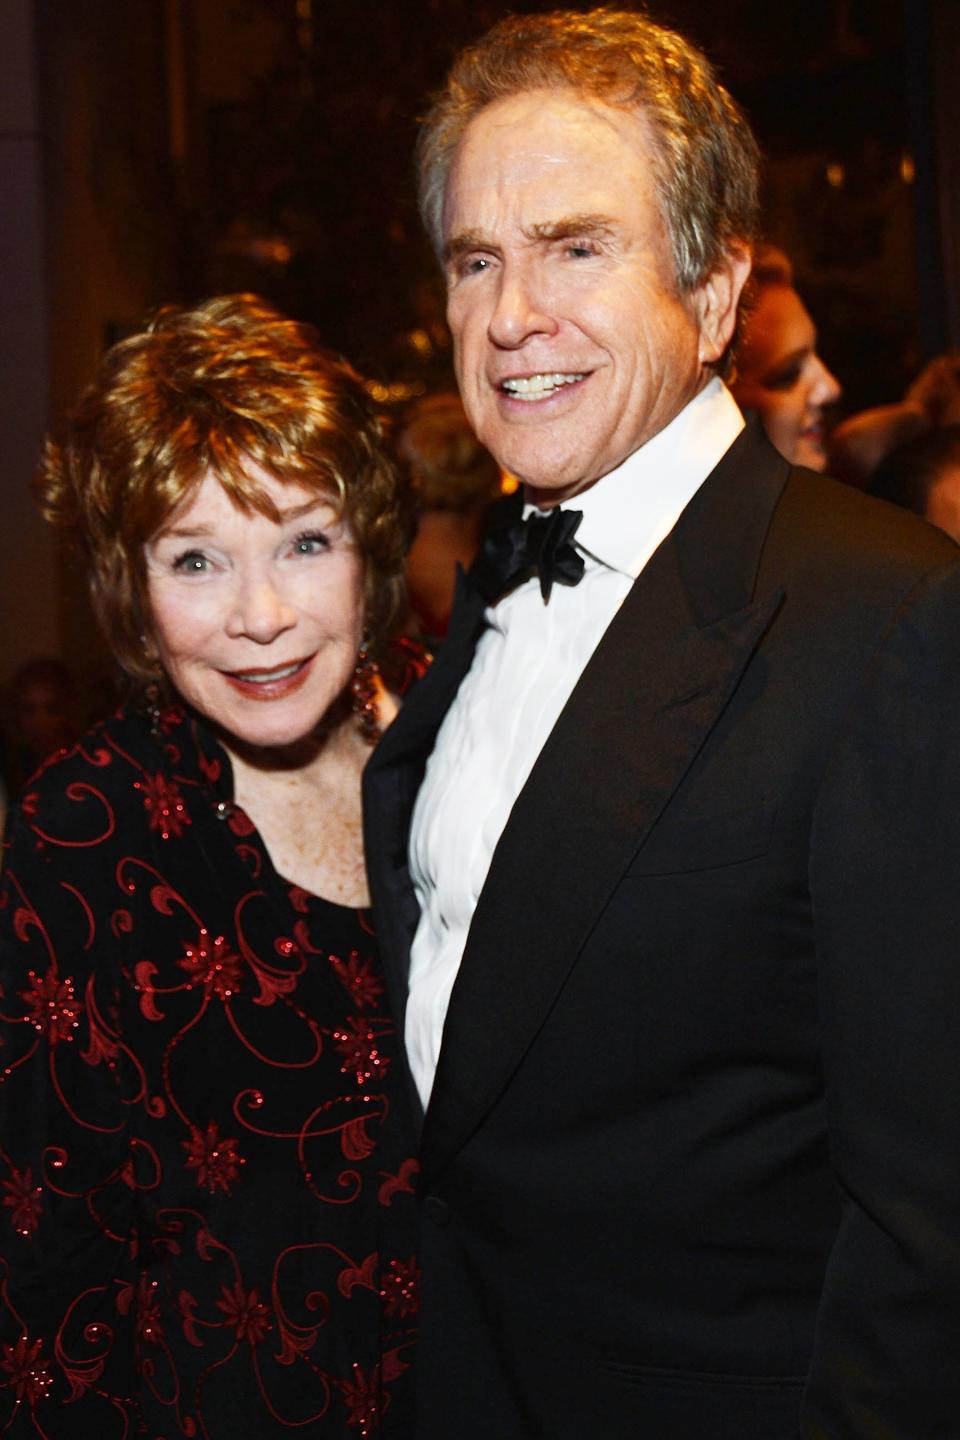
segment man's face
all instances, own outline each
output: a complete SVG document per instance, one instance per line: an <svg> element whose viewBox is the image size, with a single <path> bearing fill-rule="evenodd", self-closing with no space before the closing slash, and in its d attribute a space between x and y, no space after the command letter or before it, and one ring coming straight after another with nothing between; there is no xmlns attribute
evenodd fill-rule
<svg viewBox="0 0 960 1440"><path fill-rule="evenodd" d="M677 295L667 233L655 195L653 149L642 116L581 98L572 92L540 90L512 96L488 106L470 123L456 152L447 185L443 215L448 301L456 370L467 413L479 437L503 467L525 482L532 499L549 505L581 490L609 472L666 425L701 387L708 375L704 362L717 359L725 347L748 262L741 256L690 296Z"/></svg>

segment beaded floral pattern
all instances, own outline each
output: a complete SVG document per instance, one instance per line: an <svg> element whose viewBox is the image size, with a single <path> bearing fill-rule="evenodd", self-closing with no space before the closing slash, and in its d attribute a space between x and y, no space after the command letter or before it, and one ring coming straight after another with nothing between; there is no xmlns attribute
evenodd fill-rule
<svg viewBox="0 0 960 1440"><path fill-rule="evenodd" d="M403 1430L416 1324L418 1271L413 1249L415 1163L392 1025L368 917L310 896L279 879L249 818L233 805L228 757L196 721L173 709L160 730L134 711L119 713L50 765L31 785L9 834L0 907L0 1434L61 1437L190 1436L209 1440L300 1435L367 1437Z"/></svg>

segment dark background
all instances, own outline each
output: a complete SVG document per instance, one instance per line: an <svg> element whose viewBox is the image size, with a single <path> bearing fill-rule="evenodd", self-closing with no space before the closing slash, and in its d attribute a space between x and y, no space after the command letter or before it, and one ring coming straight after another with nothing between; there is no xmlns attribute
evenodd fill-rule
<svg viewBox="0 0 960 1440"><path fill-rule="evenodd" d="M7 654L42 648L92 654L80 583L33 530L23 496L42 428L54 423L92 371L99 353L160 303L239 289L255 289L299 317L308 318L375 381L386 405L449 381L449 354L438 278L415 211L411 158L417 118L457 49L506 12L555 8L532 0L183 0L0 0L0 32L13 10L21 21L0 68L30 92L1 135L31 171L40 247L25 236L26 211L6 209L4 251L35 283L0 278L10 315L5 424L15 443L0 435L0 485L29 544L0 540L5 589L12 600ZM789 252L821 336L821 353L845 385L844 409L854 409L898 395L924 359L957 339L958 108L952 88L960 59L958 0L666 0L646 8L706 48L753 123L764 150L765 233Z"/></svg>

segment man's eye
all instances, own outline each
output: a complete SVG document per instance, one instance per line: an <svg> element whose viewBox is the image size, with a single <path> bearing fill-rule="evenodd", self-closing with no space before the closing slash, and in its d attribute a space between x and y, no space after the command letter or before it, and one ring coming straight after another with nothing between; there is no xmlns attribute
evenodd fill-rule
<svg viewBox="0 0 960 1440"><path fill-rule="evenodd" d="M481 273L488 268L490 263L487 257L481 256L472 256L465 259L462 263L460 269L460 273L466 275Z"/></svg>
<svg viewBox="0 0 960 1440"><path fill-rule="evenodd" d="M576 259L587 258L591 258L597 254L596 248L593 244L586 242L569 243L567 247L567 252L570 257Z"/></svg>
<svg viewBox="0 0 960 1440"><path fill-rule="evenodd" d="M181 573L205 573L208 568L208 561L201 551L192 550L184 552L175 558L172 569Z"/></svg>

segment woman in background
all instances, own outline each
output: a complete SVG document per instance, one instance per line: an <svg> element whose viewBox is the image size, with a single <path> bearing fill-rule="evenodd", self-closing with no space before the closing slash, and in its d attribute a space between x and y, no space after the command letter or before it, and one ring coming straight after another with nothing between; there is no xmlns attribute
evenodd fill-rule
<svg viewBox="0 0 960 1440"><path fill-rule="evenodd" d="M823 472L827 465L823 410L841 397L841 386L817 353L815 325L793 284L792 266L784 253L772 246L759 246L750 279L751 291L743 333L736 354L736 373L730 387L740 407L757 411L772 443L790 462Z"/></svg>
<svg viewBox="0 0 960 1440"><path fill-rule="evenodd" d="M63 446L49 445L38 489L46 516L81 543L103 631L140 696L42 769L12 812L0 907L2 1234L0 1238L0 1432L56 1437L201 1436L214 1440L306 1434L327 1437L403 1434L416 1302L410 1136L368 905L361 840L360 777L371 744L397 707L377 668L400 596L409 522L369 399L354 372L320 348L312 330L243 295L161 313L147 331L113 347L74 413Z"/></svg>

